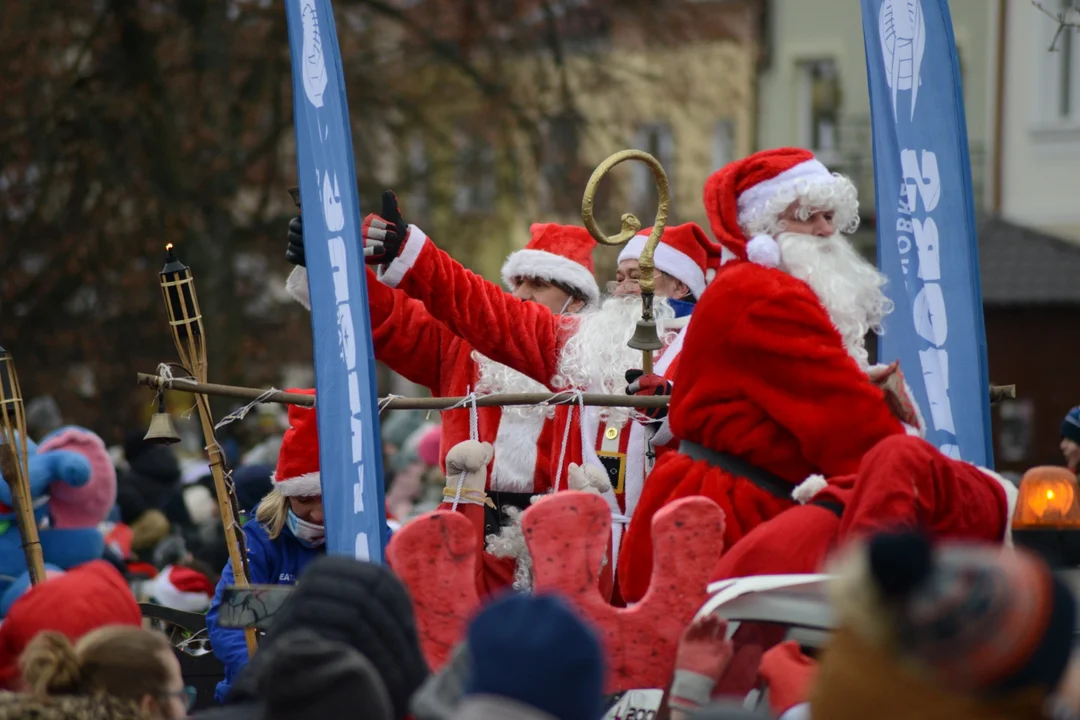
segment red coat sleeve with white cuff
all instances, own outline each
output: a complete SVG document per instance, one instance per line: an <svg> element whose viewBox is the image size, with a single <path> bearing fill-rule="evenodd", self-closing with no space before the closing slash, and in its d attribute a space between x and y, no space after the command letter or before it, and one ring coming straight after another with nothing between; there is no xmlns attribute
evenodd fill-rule
<svg viewBox="0 0 1080 720"><path fill-rule="evenodd" d="M519 300L499 286L471 272L439 248L418 227L410 226L409 236L399 256L383 272L381 279L387 286L399 288L415 299L421 301L432 315L482 354L550 387L562 345L574 328L541 304Z"/></svg>

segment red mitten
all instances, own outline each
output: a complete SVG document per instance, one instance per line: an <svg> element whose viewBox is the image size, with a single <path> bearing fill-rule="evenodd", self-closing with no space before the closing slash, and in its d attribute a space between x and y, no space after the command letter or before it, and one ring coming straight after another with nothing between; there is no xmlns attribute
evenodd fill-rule
<svg viewBox="0 0 1080 720"><path fill-rule="evenodd" d="M766 652L762 657L759 669L759 676L768 687L770 707L774 715L778 717L794 706L808 701L811 685L817 670L817 663L802 653L799 644L794 641L786 641L775 646Z"/></svg>
<svg viewBox="0 0 1080 720"><path fill-rule="evenodd" d="M715 686L730 662L733 654L733 645L727 637L727 622L714 614L692 622L685 630L679 643L669 703L671 707L689 711L708 704Z"/></svg>
<svg viewBox="0 0 1080 720"><path fill-rule="evenodd" d="M642 370L632 369L625 372L625 378L628 384L626 391L627 395L644 396L670 396L672 392L672 383L657 374L644 374ZM668 406L657 408L642 408L640 412L652 420L660 420L668 415Z"/></svg>

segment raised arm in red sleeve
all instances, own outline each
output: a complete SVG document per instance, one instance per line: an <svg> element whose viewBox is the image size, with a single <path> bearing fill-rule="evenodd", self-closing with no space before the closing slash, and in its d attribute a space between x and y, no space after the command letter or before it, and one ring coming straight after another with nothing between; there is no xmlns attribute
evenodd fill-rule
<svg viewBox="0 0 1080 720"><path fill-rule="evenodd" d="M573 331L572 321L561 318L543 305L519 300L499 286L473 273L435 246L419 228L410 225L409 237L400 254L386 269L380 280L391 288L399 288L423 304L432 315L482 354L550 387L562 345Z"/></svg>

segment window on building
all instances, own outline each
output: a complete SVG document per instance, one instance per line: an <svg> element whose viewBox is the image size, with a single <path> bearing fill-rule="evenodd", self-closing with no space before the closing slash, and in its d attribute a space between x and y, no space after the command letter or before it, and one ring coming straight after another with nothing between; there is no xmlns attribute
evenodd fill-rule
<svg viewBox="0 0 1080 720"><path fill-rule="evenodd" d="M494 210L497 191L496 166L496 150L482 135L462 131L457 136L457 157L455 177L455 210L460 213L486 213Z"/></svg>
<svg viewBox="0 0 1080 720"><path fill-rule="evenodd" d="M1040 61L1036 66L1039 77L1035 78L1035 86L1042 91L1042 121L1052 125L1080 125L1080 39L1075 28L1069 25L1061 28L1057 20L1041 13ZM1073 0L1053 0L1048 8L1056 5L1067 22L1080 21L1080 10L1074 9Z"/></svg>
<svg viewBox="0 0 1080 720"><path fill-rule="evenodd" d="M735 159L735 121L730 119L717 121L714 127L713 138L713 148L712 167L713 171L720 169Z"/></svg>
<svg viewBox="0 0 1080 720"><path fill-rule="evenodd" d="M671 126L666 123L647 123L639 126L635 139L634 147L649 153L657 159L666 172L669 182L671 196L674 197L675 172L674 138ZM651 225L656 213L659 201L658 191L655 180L649 167L643 163L634 163L633 190L633 206L637 215L646 226ZM674 217L674 202L668 216Z"/></svg>
<svg viewBox="0 0 1080 720"><path fill-rule="evenodd" d="M838 70L835 58L798 61L796 69L796 104L799 127L798 145L812 150L827 164L838 156L839 148L838 136L839 110L841 102Z"/></svg>

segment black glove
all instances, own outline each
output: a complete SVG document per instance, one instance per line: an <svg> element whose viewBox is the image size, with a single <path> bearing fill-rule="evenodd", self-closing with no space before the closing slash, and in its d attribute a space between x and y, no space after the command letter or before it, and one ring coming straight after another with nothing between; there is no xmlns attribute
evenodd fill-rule
<svg viewBox="0 0 1080 720"><path fill-rule="evenodd" d="M298 215L290 221L288 233L288 244L285 256L287 261L294 265L306 267L305 251L303 241L302 215Z"/></svg>
<svg viewBox="0 0 1080 720"><path fill-rule="evenodd" d="M382 197L382 209L379 215L368 215L362 226L362 233L365 252L365 261L369 264L388 264L400 254L401 249L408 237L408 226L402 217L396 196L391 190L385 190Z"/></svg>

